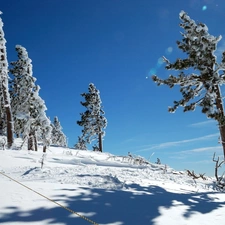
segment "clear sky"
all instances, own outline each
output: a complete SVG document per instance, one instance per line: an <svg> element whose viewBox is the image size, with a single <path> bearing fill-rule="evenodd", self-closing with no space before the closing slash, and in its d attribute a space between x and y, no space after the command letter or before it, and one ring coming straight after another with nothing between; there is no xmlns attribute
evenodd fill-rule
<svg viewBox="0 0 225 225"><path fill-rule="evenodd" d="M158 157L163 162L179 170L188 169L193 169L197 172L213 174L214 163L211 161L214 150L222 156L222 149L218 143L219 132L215 122L206 119L199 109L194 112L183 113L181 108L174 114L170 114L167 110L174 100L179 100L181 96L179 90L166 87L157 87L149 78L154 73L163 78L167 77L169 72L165 70L160 57L164 55L172 61L182 54L176 45L176 41L181 39L179 23L179 12L184 9L194 21L206 23L211 34L225 36L225 0L164 0L158 1L144 0L8 0L1 2L2 17L4 24L5 37L7 41L8 62L17 60L15 45L20 44L26 48L33 63L33 74L41 88L40 95L45 101L48 109L47 114L53 121L54 116L58 116L64 131L68 138L70 147L74 145L82 130L76 123L84 109L79 102L83 100L80 94L87 91L90 82L94 83L99 90L108 122L104 144L104 151L120 155L125 155L129 152L149 158L154 163ZM218 55L225 47L225 39L221 40L218 50Z"/></svg>

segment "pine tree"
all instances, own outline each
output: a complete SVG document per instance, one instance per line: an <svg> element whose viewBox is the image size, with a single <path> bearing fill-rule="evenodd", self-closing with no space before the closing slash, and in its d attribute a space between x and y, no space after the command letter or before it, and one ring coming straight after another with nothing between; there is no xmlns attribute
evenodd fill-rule
<svg viewBox="0 0 225 225"><path fill-rule="evenodd" d="M25 48L19 45L16 45L16 50L18 54L18 60L10 64L14 67L10 71L13 76L11 83L10 90L12 106L12 111L14 119L15 128L15 132L17 136L21 136L23 139L28 138L28 150L37 150L37 139L43 141L43 151L46 152L46 147L50 144L51 132L50 120L47 117L45 112L47 109L44 102L39 95L40 86L35 85L36 78L33 77L33 74L31 61Z"/></svg>
<svg viewBox="0 0 225 225"><path fill-rule="evenodd" d="M7 140L8 148L12 148L11 147L13 143L13 125L12 114L11 109L9 92L8 87L8 64L6 52L6 41L4 37L3 24L1 17L0 19L0 89L1 87L0 95L1 93L0 99L1 103L0 114L1 118L0 119L0 126L1 132L4 132L5 124L6 124L7 134ZM4 121L6 118L6 123ZM2 12L0 12L1 16Z"/></svg>
<svg viewBox="0 0 225 225"><path fill-rule="evenodd" d="M85 107L86 111L85 112L80 114L81 116L81 120L76 122L79 126L83 126L82 134L82 138L84 139L86 143L90 143L95 140L97 139L98 141L99 151L101 152L103 151L102 142L102 138L103 138L105 134L104 129L105 129L107 125L107 121L103 114L105 114L102 108L101 103L100 93L92 83L88 87L89 93L82 93L81 96L85 98L85 101L80 104Z"/></svg>
<svg viewBox="0 0 225 225"><path fill-rule="evenodd" d="M52 128L51 139L52 140L52 144L63 147L66 147L67 145L67 140L65 135L62 131L62 128L60 123L57 116L56 118L55 116L53 124L51 124Z"/></svg>
<svg viewBox="0 0 225 225"><path fill-rule="evenodd" d="M43 144L43 152L46 152L48 146L49 147L51 143L51 134L52 130L51 123L49 119L46 115L45 110L47 110L47 108L42 108L42 106L38 109L42 109L40 111L40 115L37 120L37 124L39 128L39 130L37 130L38 138L38 140L42 142Z"/></svg>
<svg viewBox="0 0 225 225"><path fill-rule="evenodd" d="M207 117L218 121L224 155L225 157L225 119L222 96L220 90L220 85L225 84L225 50L223 53L221 62L218 62L215 53L217 45L221 38L221 36L217 37L213 36L208 33L208 29L206 25L202 23L197 23L193 20L182 10L179 15L182 22L181 21L180 27L184 28L184 33L181 33L183 37L181 41L177 41L178 48L187 54L187 58L183 59L178 58L174 63L170 63L170 61L164 57L164 61L166 62L166 70L175 70L179 72L178 76L171 75L165 80L159 78L155 75L152 77L153 81L160 85L164 84L172 88L176 85L180 85L180 91L182 95L182 99L174 102L173 106L169 108L169 112L175 112L178 107L180 106L184 108L184 112L189 111L194 111L197 105L202 108L202 113L206 114Z"/></svg>
<svg viewBox="0 0 225 225"><path fill-rule="evenodd" d="M85 140L83 138L79 136L78 139L78 141L74 146L75 149L83 150L87 150L87 148Z"/></svg>

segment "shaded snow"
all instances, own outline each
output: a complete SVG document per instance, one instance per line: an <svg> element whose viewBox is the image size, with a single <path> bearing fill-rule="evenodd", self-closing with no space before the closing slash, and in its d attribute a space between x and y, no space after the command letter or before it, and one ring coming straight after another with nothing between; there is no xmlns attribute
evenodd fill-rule
<svg viewBox="0 0 225 225"><path fill-rule="evenodd" d="M55 147L51 147L45 157L43 169L41 166L42 152L29 152L25 150L0 150L0 171L46 196L83 215L99 224L110 225L158 225L165 224L169 225L176 224L202 224L207 225L224 223L225 199L225 193L219 193L213 189L213 179L209 177L206 181L200 180L194 181L183 172L175 171L168 166L165 172L165 165L147 164L140 165L129 157L121 156L115 156L111 154L88 151L81 151ZM12 181L0 174L0 200L0 223L6 225L18 225L22 224L35 225L45 225L49 224L60 225L77 224L81 225L92 224L87 221L71 213L42 197Z"/></svg>

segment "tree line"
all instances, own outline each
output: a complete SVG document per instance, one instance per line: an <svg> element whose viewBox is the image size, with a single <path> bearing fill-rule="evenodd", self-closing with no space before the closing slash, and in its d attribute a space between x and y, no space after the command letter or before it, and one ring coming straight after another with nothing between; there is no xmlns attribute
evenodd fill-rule
<svg viewBox="0 0 225 225"><path fill-rule="evenodd" d="M54 145L66 147L67 145L67 139L63 131L57 116L55 117L52 124L46 113L47 108L44 101L39 94L40 86L36 84L36 78L33 76L32 61L29 57L26 49L20 45L16 45L15 48L18 58L16 61L10 63L10 69L7 61L6 42L4 35L2 19L0 17L0 136L7 136L7 146L9 149L13 147L14 137L22 138L24 144L26 141L28 150L33 150L37 151L38 147L38 141L42 142L43 146L43 152L46 152L47 147L51 144ZM81 113L81 120L76 123L83 127L82 133L78 138L75 148L82 149L87 149L86 145L92 143L96 138L98 144L93 147L96 150L102 152L102 138L105 134L104 130L107 124L107 120L104 116L104 112L101 105L100 93L92 83L89 86L89 93L82 93L81 96L85 98L85 101L80 103L87 109L84 113ZM11 75L11 79L9 81L9 75Z"/></svg>
<svg viewBox="0 0 225 225"><path fill-rule="evenodd" d="M176 85L180 86L180 90L182 97L179 101L174 101L173 107L169 107L169 112L175 112L178 107L183 107L185 112L190 111L194 111L197 106L201 108L203 113L208 117L217 121L224 155L225 157L225 119L223 103L223 97L221 93L221 87L225 82L225 50L221 56L220 62L215 54L218 42L221 40L221 36L216 37L209 34L207 26L201 22L197 23L188 16L186 12L181 11L179 15L181 20L180 27L184 29L181 41L177 41L178 48L182 50L188 56L183 59L179 58L172 64L167 58L163 57L167 70L175 70L178 75L171 75L166 79L162 79L155 75L152 76L153 81L158 85L166 85L172 88ZM7 138L8 148L12 147L14 133L18 136L26 137L28 141L28 148L35 148L37 140L42 139L44 151L54 138L50 138L54 129L46 115L46 107L44 102L39 95L39 86L35 84L36 79L32 75L32 65L25 48L19 45L15 46L18 54L18 60L11 63L12 68L8 70L4 33L2 28L4 24L0 18L0 135L6 130ZM107 123L101 103L100 93L93 83L89 84L88 92L80 94L86 100L80 104L86 108L85 113L81 113L81 120L77 121L78 125L83 127L82 133L78 138L75 148L82 149L87 149L86 144L97 139L97 145L93 146L93 150L102 151L102 139L105 134ZM13 78L9 86L8 81L8 71L12 74Z"/></svg>

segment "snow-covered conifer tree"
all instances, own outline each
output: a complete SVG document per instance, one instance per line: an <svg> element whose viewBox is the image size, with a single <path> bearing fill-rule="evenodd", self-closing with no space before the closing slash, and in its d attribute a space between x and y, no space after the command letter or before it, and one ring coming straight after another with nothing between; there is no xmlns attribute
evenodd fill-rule
<svg viewBox="0 0 225 225"><path fill-rule="evenodd" d="M222 58L221 62L218 62L215 53L217 45L221 38L221 36L217 37L213 36L208 33L208 29L206 25L202 23L197 23L193 20L184 11L180 11L180 16L181 22L180 26L184 29L184 33L181 33L183 37L181 41L177 41L178 48L187 54L187 58L183 59L178 58L174 63L170 63L170 61L164 57L164 61L166 62L166 70L175 70L179 72L178 76L171 75L165 80L158 78L155 74L151 79L159 85L165 84L172 88L176 85L180 85L180 91L182 95L182 99L174 102L173 106L169 108L169 112L174 112L180 106L184 108L184 112L195 110L196 106L200 106L202 109L202 113L206 114L207 117L218 121L221 139L224 155L225 157L225 118L223 104L223 98L219 87L225 83L225 50L222 54Z"/></svg>
<svg viewBox="0 0 225 225"><path fill-rule="evenodd" d="M42 112L42 116L39 118L40 122L40 130L41 136L40 141L42 141L43 145L43 152L46 152L48 146L49 147L51 143L51 135L52 129L50 121L47 117L45 113L46 112Z"/></svg>
<svg viewBox="0 0 225 225"><path fill-rule="evenodd" d="M79 136L78 139L78 141L74 146L75 149L83 150L87 150L87 148L85 140L83 138Z"/></svg>
<svg viewBox="0 0 225 225"><path fill-rule="evenodd" d="M8 148L12 147L13 141L13 123L11 109L10 103L10 99L8 85L8 64L6 52L6 41L4 37L3 24L1 17L0 19L0 89L1 87L0 95L1 93L0 99L1 109L0 113L1 118L0 125L1 132L4 132L5 124L6 124L7 132L7 140ZM2 14L1 10L0 12L0 16ZM4 121L6 118L6 123Z"/></svg>
<svg viewBox="0 0 225 225"><path fill-rule="evenodd" d="M23 138L28 138L28 150L37 150L37 138L43 142L43 151L46 152L46 147L50 144L51 132L50 120L47 117L45 112L47 109L43 100L39 95L40 86L35 85L36 78L33 77L33 74L31 60L28 56L26 49L20 45L16 45L16 50L18 54L18 60L10 64L14 67L10 71L13 76L11 83L11 93L12 111L14 119L15 129L15 133Z"/></svg>
<svg viewBox="0 0 225 225"><path fill-rule="evenodd" d="M80 104L85 107L86 111L85 112L80 114L81 116L81 120L76 122L78 125L83 126L82 135L82 136L86 142L86 143L90 143L95 140L97 139L98 141L99 151L103 151L102 143L102 139L105 134L104 129L105 129L107 125L107 121L103 114L105 114L102 108L101 103L100 92L96 88L93 83L90 83L88 88L89 92L87 93L82 93L81 96L85 98L85 101Z"/></svg>
<svg viewBox="0 0 225 225"><path fill-rule="evenodd" d="M51 138L52 142L52 144L63 147L66 147L67 145L67 139L65 135L62 131L62 128L60 123L57 116L56 118L55 116L53 124L51 124L52 128Z"/></svg>

